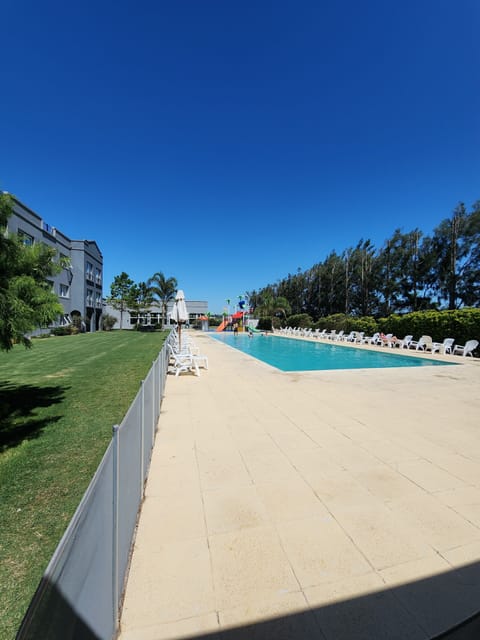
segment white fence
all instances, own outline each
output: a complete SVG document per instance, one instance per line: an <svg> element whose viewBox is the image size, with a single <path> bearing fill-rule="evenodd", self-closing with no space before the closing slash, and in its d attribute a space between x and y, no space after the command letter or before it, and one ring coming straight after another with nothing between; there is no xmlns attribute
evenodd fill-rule
<svg viewBox="0 0 480 640"><path fill-rule="evenodd" d="M145 379L121 424L113 427L113 437L96 472L56 550L49 563L17 634L17 640L80 640L111 640L116 633L120 606L138 514L143 497L168 368L168 338Z"/></svg>

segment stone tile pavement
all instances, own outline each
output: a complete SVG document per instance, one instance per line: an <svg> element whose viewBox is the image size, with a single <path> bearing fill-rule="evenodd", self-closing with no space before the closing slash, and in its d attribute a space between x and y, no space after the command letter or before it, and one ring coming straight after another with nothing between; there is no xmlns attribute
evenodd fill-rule
<svg viewBox="0 0 480 640"><path fill-rule="evenodd" d="M296 373L282 373L200 333L192 334L211 366L199 376L169 376L129 574L121 621L120 640L158 640L188 638L261 639L429 639L480 610L480 363L455 358L463 366Z"/></svg>

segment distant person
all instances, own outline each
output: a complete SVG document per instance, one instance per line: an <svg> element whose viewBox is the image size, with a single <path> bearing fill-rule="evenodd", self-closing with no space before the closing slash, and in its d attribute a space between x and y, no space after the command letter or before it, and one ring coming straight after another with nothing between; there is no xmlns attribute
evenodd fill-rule
<svg viewBox="0 0 480 640"><path fill-rule="evenodd" d="M394 347L400 340L394 335L386 335L382 333L381 335L380 333L380 338L383 346L390 346Z"/></svg>
<svg viewBox="0 0 480 640"><path fill-rule="evenodd" d="M251 329L252 328L248 328L248 334L249 338L252 338L253 337L253 333Z"/></svg>
<svg viewBox="0 0 480 640"><path fill-rule="evenodd" d="M239 324L235 323L233 325L233 332L235 335L238 334L238 325Z"/></svg>

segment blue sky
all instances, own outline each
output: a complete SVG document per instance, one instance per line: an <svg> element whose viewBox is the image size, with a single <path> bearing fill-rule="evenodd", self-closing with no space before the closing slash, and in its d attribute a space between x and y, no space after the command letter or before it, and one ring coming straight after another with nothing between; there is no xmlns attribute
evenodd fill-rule
<svg viewBox="0 0 480 640"><path fill-rule="evenodd" d="M10 192L71 238L96 239L104 257L104 295L108 295L113 277L124 270L138 283L158 271L176 278L189 299L208 300L210 312L221 312L227 300L322 261L333 248L339 252L367 237L379 248L397 227L406 232L418 227L427 234L462 201L469 207L480 198L480 50L478 46L480 7L478 0L351 0L325 1L132 0L67 2L2 0L0 139L0 189Z"/></svg>

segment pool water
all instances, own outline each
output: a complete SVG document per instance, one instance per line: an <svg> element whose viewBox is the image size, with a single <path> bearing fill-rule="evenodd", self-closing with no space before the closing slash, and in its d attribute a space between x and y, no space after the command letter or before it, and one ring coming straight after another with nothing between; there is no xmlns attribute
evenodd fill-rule
<svg viewBox="0 0 480 640"><path fill-rule="evenodd" d="M411 367L434 366L447 366L456 364L428 358L420 358L403 355L387 348L383 351L376 351L332 344L257 334L250 338L247 334L234 334L230 331L221 333L209 333L211 337L283 371L302 371L325 370L378 368Z"/></svg>

